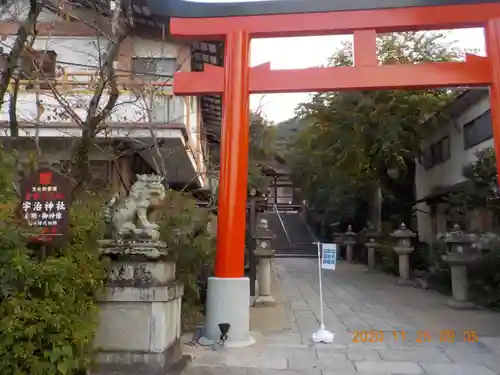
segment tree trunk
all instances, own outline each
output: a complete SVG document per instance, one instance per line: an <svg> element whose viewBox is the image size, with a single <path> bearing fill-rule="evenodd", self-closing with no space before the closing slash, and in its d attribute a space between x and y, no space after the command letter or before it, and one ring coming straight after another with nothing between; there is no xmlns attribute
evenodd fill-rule
<svg viewBox="0 0 500 375"><path fill-rule="evenodd" d="M30 7L28 15L25 21L23 21L19 28L13 45L11 51L8 56L6 66L0 77L0 110L4 102L4 98L13 75L16 69L29 37L36 35L36 23L42 7L37 0L30 0Z"/></svg>
<svg viewBox="0 0 500 375"><path fill-rule="evenodd" d="M373 230L377 233L381 232L382 228L382 191L381 187L380 182L377 181L373 186L372 205L370 219L373 226Z"/></svg>

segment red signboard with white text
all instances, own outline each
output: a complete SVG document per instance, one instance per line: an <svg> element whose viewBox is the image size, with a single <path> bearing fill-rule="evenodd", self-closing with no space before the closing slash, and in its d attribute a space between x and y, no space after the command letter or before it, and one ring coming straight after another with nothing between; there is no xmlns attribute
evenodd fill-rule
<svg viewBox="0 0 500 375"><path fill-rule="evenodd" d="M24 178L21 184L21 214L28 226L36 229L37 234L31 236L31 240L42 242L58 242L63 239L67 235L69 227L69 197L71 190L71 185L69 179L57 172L49 168L42 168Z"/></svg>

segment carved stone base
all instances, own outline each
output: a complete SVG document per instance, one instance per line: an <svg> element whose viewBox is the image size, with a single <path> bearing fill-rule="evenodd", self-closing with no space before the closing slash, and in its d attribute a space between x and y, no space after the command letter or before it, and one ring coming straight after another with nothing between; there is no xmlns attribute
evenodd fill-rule
<svg viewBox="0 0 500 375"><path fill-rule="evenodd" d="M124 240L120 239L114 240L103 240L99 241L101 253L105 255L122 256L131 256L135 255L150 259L157 259L167 255L167 247L164 242L144 239L145 240Z"/></svg>
<svg viewBox="0 0 500 375"><path fill-rule="evenodd" d="M454 310L474 310L478 308L475 304L469 301L459 301L452 299L448 299L444 304L448 307Z"/></svg>
<svg viewBox="0 0 500 375"><path fill-rule="evenodd" d="M150 368L155 371L172 365L180 359L179 339L181 334L181 299L183 292L183 286L172 281L171 286L135 287L107 287L106 298L100 302L99 327L96 339L96 346L99 350L98 363L102 365L118 365L132 368L139 366Z"/></svg>
<svg viewBox="0 0 500 375"><path fill-rule="evenodd" d="M259 296L255 299L254 303L254 307L270 307L275 305L277 303L276 302L272 296L270 295L266 296Z"/></svg>
<svg viewBox="0 0 500 375"><path fill-rule="evenodd" d="M182 283L175 282L175 263L155 260L151 252L130 250L130 244L126 244L123 249L114 249L107 253L112 256L111 270L105 292L99 302L99 325L95 344L99 352L97 362L100 368L119 368L118 374L165 374L167 369L177 364L182 359L179 341L181 333L181 302L184 289ZM166 253L166 248L151 246L151 249L156 248L156 253Z"/></svg>
<svg viewBox="0 0 500 375"><path fill-rule="evenodd" d="M412 280L404 278L399 277L396 282L396 284L399 286L408 287L412 286L411 287L415 286L415 282Z"/></svg>
<svg viewBox="0 0 500 375"><path fill-rule="evenodd" d="M170 375L181 374L189 363L192 357L188 356L181 356L182 350L179 339L171 348L163 353L143 353L139 352L135 353L131 352L127 353L111 352L106 353L102 352L97 355L97 362L99 363L90 373L90 375L135 375L139 374L150 375L164 375L167 373Z"/></svg>

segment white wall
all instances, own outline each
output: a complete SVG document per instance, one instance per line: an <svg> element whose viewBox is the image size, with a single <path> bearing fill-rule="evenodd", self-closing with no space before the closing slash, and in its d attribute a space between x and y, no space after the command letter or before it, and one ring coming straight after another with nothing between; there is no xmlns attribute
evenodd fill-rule
<svg viewBox="0 0 500 375"><path fill-rule="evenodd" d="M204 158L201 152L201 136L198 131L200 118L197 98L188 98L189 105L185 105L183 98L160 95L152 96L143 92L134 93L121 91L118 102L107 121L111 123L133 124L138 123L178 123L189 124L188 131L189 140L187 146L192 158L203 168ZM38 37L33 47L37 50L54 50L57 54L57 70L68 74L71 81L88 81L89 77L72 77L71 74L77 72L95 72L99 66L99 57L106 48L108 42L106 38L84 37ZM38 95L33 92L21 91L18 96L17 109L18 122L39 123L41 129L45 123L69 124L75 122L50 91L42 91ZM155 58L175 58L181 70L189 72L191 63L189 45L171 40L162 41L133 37L131 41L132 49L132 57ZM58 85L57 90L74 114L83 119L86 113L92 93L86 84L79 86L71 86L72 91ZM9 10L0 14L0 19L23 19L27 13L27 0L20 0ZM9 94L4 97L5 103L0 111L0 122L8 122ZM2 44L4 52L9 52L16 36L5 36ZM44 12L39 18L44 22L63 19L49 12ZM44 129L39 136L56 136L59 132L52 129ZM172 102L175 109L173 114L161 109ZM102 95L101 106L106 103L107 95ZM42 103L43 111L38 110L37 99ZM83 16L85 10L77 10L78 15ZM0 131L0 136L8 134ZM171 88L164 91L171 92Z"/></svg>
<svg viewBox="0 0 500 375"><path fill-rule="evenodd" d="M40 37L35 41L34 50L54 50L57 54L57 70L66 72L70 81L89 81L89 76L83 77L71 76L72 73L95 72L99 66L99 50L104 51L107 45L107 40L103 38L73 37ZM110 122L133 123L148 123L148 113L151 108L149 96L143 93L122 93L116 106L108 120ZM91 91L86 83L79 86L71 86L71 90L57 85L57 91L80 118L84 118L91 95ZM39 101L43 103L44 111L40 118L40 123L53 122L57 123L74 122L61 107L51 90L44 90L39 95ZM19 121L36 122L37 110L35 93L22 90L19 95L17 104L18 108ZM147 54L144 48L140 48L144 54L134 54L138 57L149 57L153 55L158 56L161 49L172 53L174 58L177 47L171 45L165 48L163 43L157 42L158 51L151 49L153 53ZM186 112L182 100L177 100L176 105L184 115L172 122L186 123ZM9 95L5 96L6 103L0 112L0 121L8 121L8 107ZM8 52L14 41L15 36L9 36L4 42L4 51ZM165 96L157 96L152 100L156 104L175 99ZM158 111L159 116L153 117L153 122L169 122L170 118L162 117L160 111ZM133 44L141 45L145 42L133 40ZM107 98L105 94L101 101L101 105L105 104ZM154 47L154 43L149 43L149 47Z"/></svg>
<svg viewBox="0 0 500 375"><path fill-rule="evenodd" d="M27 16L29 11L29 0L15 0L11 6L7 10L2 7L2 11L0 14L0 20L9 20L20 21L24 20ZM43 10L40 15L38 19L41 22L59 21L62 19L53 13ZM82 10L78 10L78 15L82 14L86 11ZM57 0L52 3L57 4ZM63 2L60 3L63 4Z"/></svg>
<svg viewBox="0 0 500 375"><path fill-rule="evenodd" d="M135 37L132 40L132 57L139 57L162 58L176 58L178 64L179 70L189 71L191 64L189 47L183 44L171 42L151 40ZM199 123L201 120L200 111L197 97L186 97L186 101L182 99L178 100L180 106L183 106L183 117L172 122L181 122L186 125L189 139L188 145L191 153L190 158L201 167L199 172L205 172L205 159L201 149L202 136L199 132L200 127Z"/></svg>
<svg viewBox="0 0 500 375"><path fill-rule="evenodd" d="M427 170L417 160L415 181L416 187L416 200L422 199L431 193L439 186L445 187L454 185L465 180L465 177L462 175L463 167L475 161L475 153L479 150L493 146L493 139L488 140L477 145L467 150L464 150L463 132L463 126L476 118L488 110L490 107L489 97L485 97L484 99L469 107L457 118L455 122L451 122L447 125L440 128L431 136L422 143L423 148L437 141L446 136L450 137L450 159ZM419 235L420 240L429 243L433 241L434 237L431 224L430 209L426 203L421 203L417 205L417 219Z"/></svg>

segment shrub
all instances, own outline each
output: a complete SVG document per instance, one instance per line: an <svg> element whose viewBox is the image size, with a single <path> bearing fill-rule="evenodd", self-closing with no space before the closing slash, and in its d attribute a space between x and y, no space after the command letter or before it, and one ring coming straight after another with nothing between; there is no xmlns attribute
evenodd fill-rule
<svg viewBox="0 0 500 375"><path fill-rule="evenodd" d="M470 296L472 301L480 305L499 311L500 309L500 272L498 271L500 268L500 245L496 242L489 251L478 261L470 265L468 271Z"/></svg>
<svg viewBox="0 0 500 375"><path fill-rule="evenodd" d="M199 300L199 291L196 282L207 270L212 270L215 257L215 238L207 233L207 225L213 218L208 209L197 207L193 198L185 194L171 190L168 190L159 221L161 239L167 243L170 259L176 262L176 273L177 279L184 283L183 311L182 316L184 329L190 329L200 317L201 307Z"/></svg>
<svg viewBox="0 0 500 375"><path fill-rule="evenodd" d="M12 188L11 176L5 172L7 163L5 156L0 149L0 185L3 189L0 198L1 207L0 214L0 374L5 375L28 375L85 374L92 360L93 352L93 340L97 325L97 312L96 295L101 292L106 273L104 265L99 258L97 241L100 237L100 203L96 198L82 200L86 204L77 204L70 209L72 214L69 241L63 248L53 249L47 257L41 257L37 248L27 244L22 234L23 229L15 214L17 203L16 193Z"/></svg>
<svg viewBox="0 0 500 375"><path fill-rule="evenodd" d="M447 252L447 246L442 241L438 241L432 245L432 249L429 251L432 255L432 263L428 277L429 286L434 289L444 294L451 294L451 274L450 267L442 260L442 256Z"/></svg>
<svg viewBox="0 0 500 375"><path fill-rule="evenodd" d="M399 274L399 268L398 257L393 248L394 245L392 239L389 238L385 238L379 242L379 246L376 253L377 257L377 261L378 267L384 272L396 276Z"/></svg>

